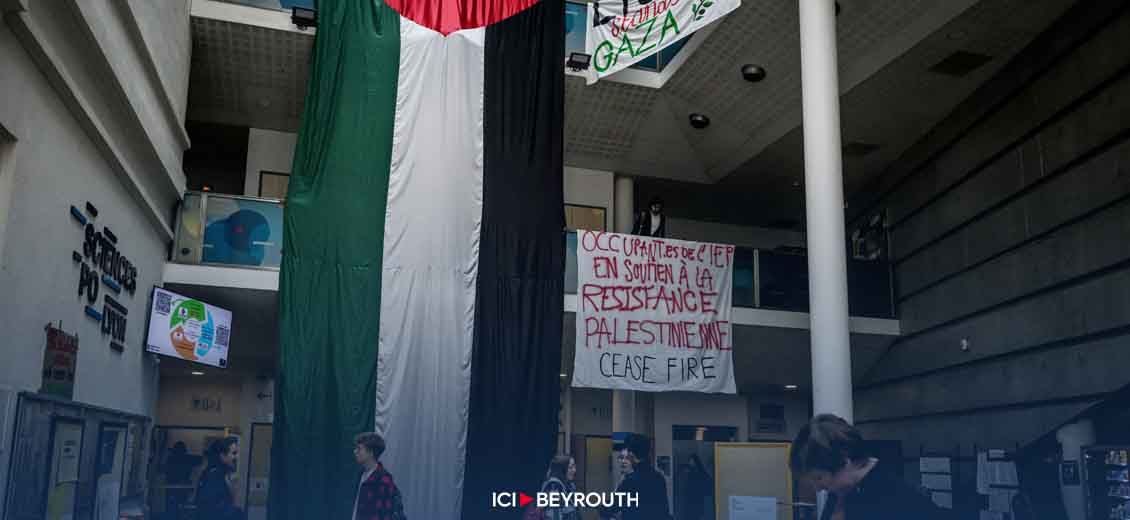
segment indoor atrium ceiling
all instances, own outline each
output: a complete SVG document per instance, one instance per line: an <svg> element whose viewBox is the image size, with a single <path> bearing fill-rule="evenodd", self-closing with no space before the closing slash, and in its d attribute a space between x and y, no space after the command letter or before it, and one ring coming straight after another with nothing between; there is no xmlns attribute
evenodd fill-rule
<svg viewBox="0 0 1130 520"><path fill-rule="evenodd" d="M709 194L721 191L740 194L742 214L719 217L738 223L798 222L803 215L800 62L796 0L748 1L724 20L662 88L658 90L605 80L591 87L575 76L566 79L565 162L570 166L612 171L651 179L644 181L652 191ZM843 138L850 145L844 157L845 188L849 196L887 167L1070 6L1072 0L843 0L838 29ZM300 115L313 34L252 26L195 16L192 23L194 43L188 119L296 131ZM930 70L958 51L988 57L978 67L948 75ZM766 68L769 77L757 84L743 81L739 68L748 62ZM705 130L694 130L687 122L690 113L705 113L713 123Z"/></svg>

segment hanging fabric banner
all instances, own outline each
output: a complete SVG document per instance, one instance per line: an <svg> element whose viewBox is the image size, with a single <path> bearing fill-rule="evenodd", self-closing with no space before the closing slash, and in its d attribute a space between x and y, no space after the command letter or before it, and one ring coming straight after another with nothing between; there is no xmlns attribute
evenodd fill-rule
<svg viewBox="0 0 1130 520"><path fill-rule="evenodd" d="M586 53L592 57L592 65L588 75L589 84L626 68L656 53L730 13L741 5L740 0L597 0L592 2L586 41Z"/></svg>
<svg viewBox="0 0 1130 520"><path fill-rule="evenodd" d="M732 360L732 282L734 246L691 242L578 230L577 264L578 278L576 321L576 341L573 386L579 387L649 391L689 391L736 394Z"/></svg>

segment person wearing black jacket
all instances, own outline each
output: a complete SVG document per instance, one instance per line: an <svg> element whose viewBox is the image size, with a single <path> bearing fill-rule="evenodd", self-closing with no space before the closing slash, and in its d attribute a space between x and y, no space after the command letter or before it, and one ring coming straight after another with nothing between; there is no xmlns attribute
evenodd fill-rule
<svg viewBox="0 0 1130 520"><path fill-rule="evenodd" d="M198 520L243 520L247 517L242 510L236 507L234 499L235 493L233 478L238 459L238 438L228 437L213 443L208 452L209 465L200 478L195 498L195 502Z"/></svg>
<svg viewBox="0 0 1130 520"><path fill-rule="evenodd" d="M617 489L618 493L634 493L638 498L638 507L618 507L604 508L601 512L601 518L615 518L617 514L621 520L667 520L671 519L668 505L666 479L649 463L650 441L644 436L633 434L627 438L626 446L621 452L619 457L622 469L626 474Z"/></svg>
<svg viewBox="0 0 1130 520"><path fill-rule="evenodd" d="M794 475L814 486L817 491L828 494L819 520L887 520L904 519L927 520L948 520L950 516L948 512L938 507L927 497L884 469L888 464L899 464L900 461L881 461L870 454L861 433L844 419L831 415L818 415L798 433L790 452L790 466Z"/></svg>
<svg viewBox="0 0 1130 520"><path fill-rule="evenodd" d="M666 238L667 234L667 220L663 212L664 205L662 199L653 196L649 204L649 210L639 213L636 217L632 234L634 235L661 238Z"/></svg>

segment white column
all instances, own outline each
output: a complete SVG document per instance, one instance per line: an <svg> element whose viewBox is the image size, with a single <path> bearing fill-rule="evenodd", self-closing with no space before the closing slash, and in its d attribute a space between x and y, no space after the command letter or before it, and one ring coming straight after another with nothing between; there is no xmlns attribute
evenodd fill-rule
<svg viewBox="0 0 1130 520"><path fill-rule="evenodd" d="M614 207L613 211L615 226L612 231L620 233L630 233L634 225L634 178L625 176L616 176L614 184ZM613 425L613 432L636 432L636 401L633 391L618 391L613 391L612 421Z"/></svg>
<svg viewBox="0 0 1130 520"><path fill-rule="evenodd" d="M613 211L614 223L614 232L621 233L631 233L634 226L635 211L634 202L634 178L625 176L616 176L614 183L614 207ZM637 432L636 416L637 414L636 393L632 391L614 390L612 397L612 432ZM617 454L613 452L611 464L613 486L618 485L622 477L619 465L616 458Z"/></svg>
<svg viewBox="0 0 1130 520"><path fill-rule="evenodd" d="M801 44L804 147L811 332L811 346L814 408L816 413L834 413L852 422L853 411L846 269L846 247L844 227L841 145L835 16L835 3L831 0L798 0Z"/></svg>

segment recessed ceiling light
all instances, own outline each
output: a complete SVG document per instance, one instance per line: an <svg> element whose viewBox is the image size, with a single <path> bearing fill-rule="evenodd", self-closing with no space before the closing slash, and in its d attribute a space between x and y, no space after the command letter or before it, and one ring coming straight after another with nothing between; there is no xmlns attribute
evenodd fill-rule
<svg viewBox="0 0 1130 520"><path fill-rule="evenodd" d="M197 376L201 376L206 374L205 373L201 371L193 371L192 370L191 375Z"/></svg>
<svg viewBox="0 0 1130 520"><path fill-rule="evenodd" d="M753 82L759 82L765 79L767 75L767 71L763 67L752 64L746 64L741 69L741 74L746 81Z"/></svg>
<svg viewBox="0 0 1130 520"><path fill-rule="evenodd" d="M790 385L785 385L785 388L788 390L794 390L798 389L798 385L792 384L788 384Z"/></svg>
<svg viewBox="0 0 1130 520"><path fill-rule="evenodd" d="M562 378L566 378L568 377L566 373L561 373L560 376Z"/></svg>
<svg viewBox="0 0 1130 520"><path fill-rule="evenodd" d="M692 113L694 114L690 114L689 118L691 126L697 129L703 129L707 128L710 124L710 119L705 115L697 113Z"/></svg>

